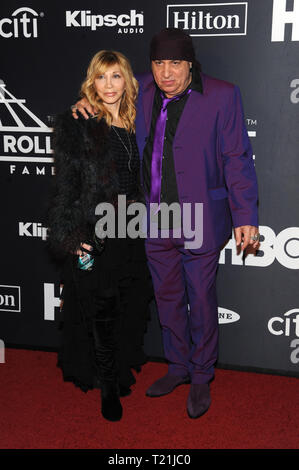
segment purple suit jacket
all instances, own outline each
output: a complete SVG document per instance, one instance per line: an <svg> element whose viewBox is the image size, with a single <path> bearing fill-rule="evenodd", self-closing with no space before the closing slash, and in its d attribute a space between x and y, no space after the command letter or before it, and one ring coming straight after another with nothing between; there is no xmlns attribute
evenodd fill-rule
<svg viewBox="0 0 299 470"><path fill-rule="evenodd" d="M174 161L179 199L181 204L198 202L203 203L203 245L195 252L203 252L222 246L231 234L232 226L253 225L258 227L258 217L257 206L258 194L256 174L252 157L252 150L245 124L240 91L238 87L230 83L202 74L203 94L192 90L188 99L179 122L173 144ZM137 105L136 136L141 158L150 129L151 119L155 90L152 74L146 74L139 78L140 89Z"/></svg>

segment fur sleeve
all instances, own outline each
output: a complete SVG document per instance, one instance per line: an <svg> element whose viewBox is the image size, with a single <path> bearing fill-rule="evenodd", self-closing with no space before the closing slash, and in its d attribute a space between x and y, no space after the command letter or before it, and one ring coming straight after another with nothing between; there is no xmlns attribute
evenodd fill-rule
<svg viewBox="0 0 299 470"><path fill-rule="evenodd" d="M80 203L81 184L80 171L80 164L83 151L83 141L80 123L72 118L70 111L64 112L64 114L57 116L54 127L53 142L55 173L49 207L48 216L48 223L49 231L48 246L50 250L55 257L61 258L65 257L68 253L73 252L77 249L84 237L84 220Z"/></svg>

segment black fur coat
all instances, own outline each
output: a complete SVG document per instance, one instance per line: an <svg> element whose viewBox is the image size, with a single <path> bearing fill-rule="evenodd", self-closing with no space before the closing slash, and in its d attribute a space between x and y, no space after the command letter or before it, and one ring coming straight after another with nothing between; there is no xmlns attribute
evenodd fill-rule
<svg viewBox="0 0 299 470"><path fill-rule="evenodd" d="M115 202L118 192L118 181L116 167L112 153L109 148L109 128L104 120L98 121L95 117L87 120L80 116L77 121L72 117L71 110L57 116L54 128L53 143L55 170L55 174L48 214L48 222L49 231L48 246L54 257L63 258L68 254L77 250L81 242L89 240L93 233L96 221L95 208L101 202Z"/></svg>

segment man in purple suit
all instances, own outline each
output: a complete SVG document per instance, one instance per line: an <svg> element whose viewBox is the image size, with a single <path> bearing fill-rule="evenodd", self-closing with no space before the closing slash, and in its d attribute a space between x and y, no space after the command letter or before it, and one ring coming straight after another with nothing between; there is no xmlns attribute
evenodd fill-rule
<svg viewBox="0 0 299 470"><path fill-rule="evenodd" d="M152 73L139 78L140 88L137 109L136 134L142 162L143 185L148 206L153 202L157 208L163 202L169 205L177 202L181 207L189 203L194 232L201 231L201 244L188 245L185 233L177 234L183 223L172 218L166 228L158 211L158 237L148 236L146 243L146 250L154 287L162 333L165 356L168 362L168 373L147 389L146 396L153 397L166 395L182 384L191 383L187 404L188 417L197 418L207 411L211 402L209 385L214 375L214 365L217 359L218 339L218 318L216 288L216 275L220 252L231 233L233 226L237 246L243 250L250 245L254 249L258 248L257 184L250 143L245 126L240 92L237 86L208 76L202 73L196 58L191 38L180 29L166 28L152 38L150 50ZM202 204L201 226L196 226L196 205ZM163 235L164 228L168 229L168 236Z"/></svg>

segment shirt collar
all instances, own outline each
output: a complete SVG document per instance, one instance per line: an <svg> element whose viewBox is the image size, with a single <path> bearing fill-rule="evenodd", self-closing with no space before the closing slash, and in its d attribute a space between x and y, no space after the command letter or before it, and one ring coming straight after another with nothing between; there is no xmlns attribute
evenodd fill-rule
<svg viewBox="0 0 299 470"><path fill-rule="evenodd" d="M190 86L192 90L199 92L202 94L203 94L203 87L202 80L200 72L195 69L192 73L192 80Z"/></svg>

